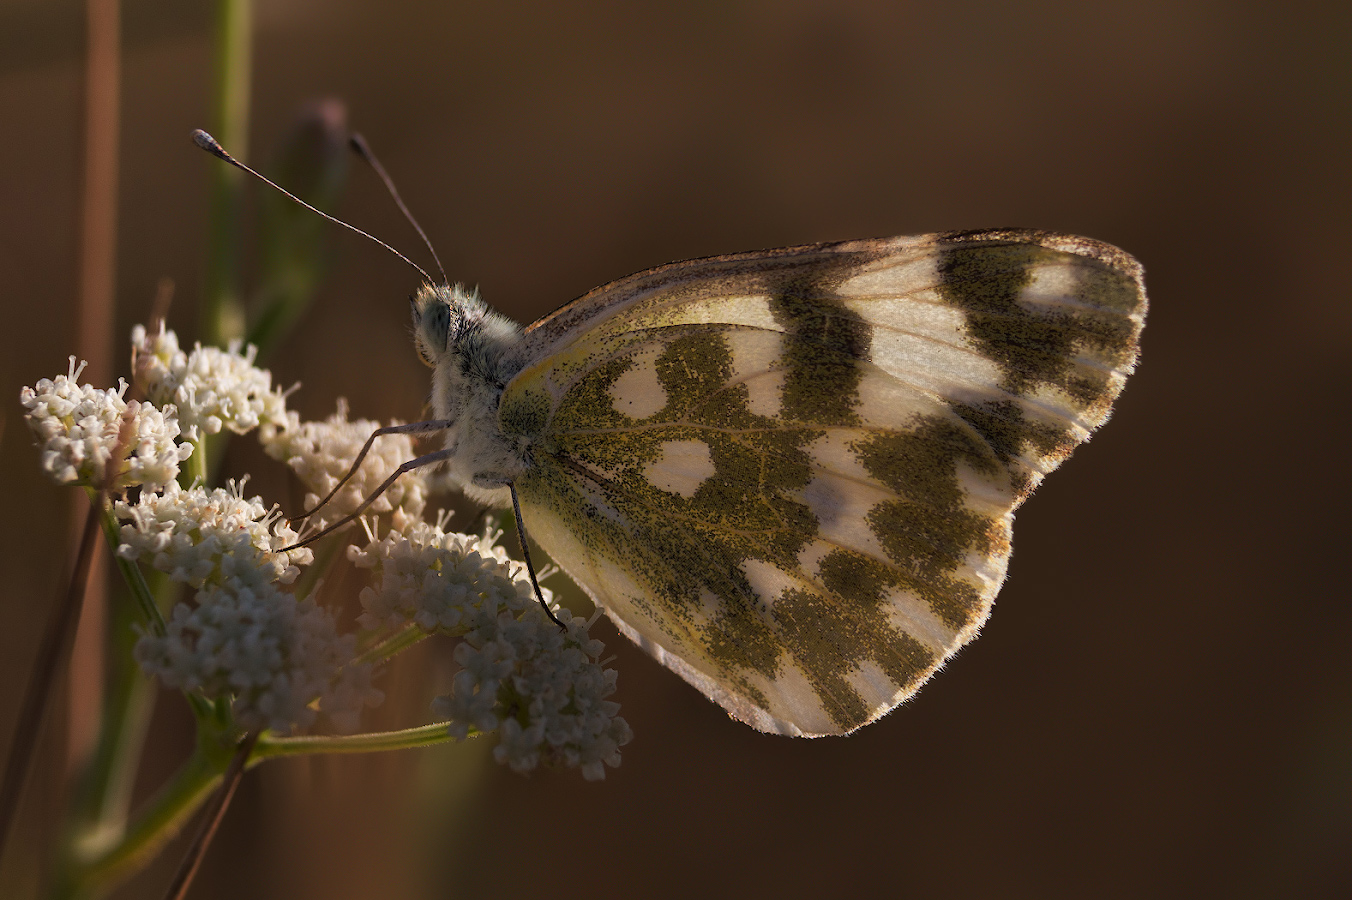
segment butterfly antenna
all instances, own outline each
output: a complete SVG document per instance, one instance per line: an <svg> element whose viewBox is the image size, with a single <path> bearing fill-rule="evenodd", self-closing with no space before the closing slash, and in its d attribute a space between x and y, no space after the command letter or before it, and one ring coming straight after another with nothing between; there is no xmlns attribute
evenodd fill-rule
<svg viewBox="0 0 1352 900"><path fill-rule="evenodd" d="M418 271L428 283L432 282L430 276L419 266L403 254L374 236L346 222L320 210L286 190L256 171L239 161L226 151L215 138L203 130L197 129L192 132L192 140L199 148L257 178L299 204L326 219L350 230L376 243L390 252Z"/></svg>
<svg viewBox="0 0 1352 900"><path fill-rule="evenodd" d="M441 275L443 283L448 283L445 271L433 246L426 234L404 202L392 179L381 164L360 133L352 133L349 138L349 145L376 173L400 210L421 238L434 259Z"/></svg>

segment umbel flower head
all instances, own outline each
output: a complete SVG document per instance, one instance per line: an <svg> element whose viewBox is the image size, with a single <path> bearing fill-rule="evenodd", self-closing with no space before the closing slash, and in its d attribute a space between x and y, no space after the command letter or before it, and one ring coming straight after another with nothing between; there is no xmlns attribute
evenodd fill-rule
<svg viewBox="0 0 1352 900"><path fill-rule="evenodd" d="M285 462L297 475L310 492L305 497L306 508L311 508L334 488L347 473L366 441L381 424L370 420L348 421L347 402L340 398L335 413L323 422L301 422L297 413L290 410L283 419L265 422L258 437L269 456ZM359 469L313 519L313 524L322 528L352 513L402 464L415 456L411 437L394 433L376 441ZM415 518L424 510L428 490L425 476L417 470L404 474L367 509L374 515L397 509Z"/></svg>
<svg viewBox="0 0 1352 900"><path fill-rule="evenodd" d="M244 728L285 732L314 724L317 706L341 730L355 730L362 707L379 703L383 695L371 685L372 665L355 662L356 637L339 633L332 612L282 591L278 585L290 583L314 557L307 548L285 550L297 537L275 510L266 508L260 498L245 499L241 484L231 483L227 489L182 488L170 484L162 494L143 493L137 502L118 501L113 512L123 522L118 556L143 561L198 590L191 601L174 606L164 634L144 633L135 646L136 658L144 670L167 686L216 698L229 697L235 720Z"/></svg>
<svg viewBox="0 0 1352 900"><path fill-rule="evenodd" d="M145 561L174 579L196 588L238 582L243 584L292 583L300 573L299 567L313 562L313 553L307 548L281 549L295 544L299 537L275 507L268 509L259 497L243 498L243 482L230 482L226 489L182 488L173 482L160 494L144 492L136 502L117 501L113 513L123 522L117 554L125 559Z"/></svg>
<svg viewBox="0 0 1352 900"><path fill-rule="evenodd" d="M372 584L359 595L366 612L363 625L412 623L425 631L437 631L463 637L454 657L462 668L454 677L450 694L434 700L434 711L449 720L449 734L461 740L473 730L500 732L494 758L523 773L543 764L578 767L589 781L603 778L605 766L619 765L619 749L633 737L626 721L618 717L619 705L607 699L614 693L617 673L599 662L604 646L587 634L590 622L572 616L567 609L555 609L565 629L551 622L535 598L523 564L509 559L488 539L445 533L441 527L418 521L401 532L393 530L364 548L349 547L349 558L359 567L372 569Z"/></svg>
<svg viewBox="0 0 1352 900"><path fill-rule="evenodd" d="M241 352L241 342L233 342L227 350L197 345L190 354L180 350L176 334L161 323L157 333L149 333L144 326L135 325L132 334L134 372L151 402L162 405L171 403L179 407L182 426L188 440L196 442L202 434L215 434L225 428L237 434L244 434L264 423L284 421L286 414L285 393L272 388L270 372L253 365L258 349L251 344Z"/></svg>
<svg viewBox="0 0 1352 900"><path fill-rule="evenodd" d="M268 583L250 584L237 580L199 590L191 603L176 604L164 635L143 634L134 650L141 668L165 685L185 691L200 691L211 697L232 697L231 708L236 722L248 730L269 729L285 733L294 727L307 728L316 718L315 704L342 732L355 730L362 707L378 705L384 695L371 686L372 665L354 662L356 637L339 634L331 612L307 600L299 600Z"/></svg>
<svg viewBox="0 0 1352 900"><path fill-rule="evenodd" d="M69 374L40 380L35 388L23 387L20 398L28 425L39 441L42 469L59 484L73 484L116 490L138 485L148 490L158 490L178 477L179 465L194 452L191 444L176 442L181 430L174 405L158 408L148 403L123 400L129 385L123 380L115 391L76 383L85 365L70 357Z"/></svg>

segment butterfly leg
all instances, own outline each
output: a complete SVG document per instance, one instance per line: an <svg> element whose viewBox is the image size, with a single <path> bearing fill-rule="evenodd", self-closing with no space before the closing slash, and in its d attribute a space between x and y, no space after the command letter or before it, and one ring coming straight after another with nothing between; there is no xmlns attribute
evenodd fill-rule
<svg viewBox="0 0 1352 900"><path fill-rule="evenodd" d="M296 516L288 518L288 522L300 521L309 517L324 507L355 474L377 438L388 434L413 434L417 435L446 430L453 426L453 420L429 420L421 422L379 428L368 438L349 470L337 483L332 490L313 507ZM386 486L382 486L367 502L375 498Z"/></svg>
<svg viewBox="0 0 1352 900"><path fill-rule="evenodd" d="M527 533L522 514L519 499L514 482L509 478L498 476L481 474L474 477L473 482L478 487L489 489L494 488L507 487L510 493L514 517L516 524L524 561L537 600L548 617L562 630L566 630L566 626L550 608L543 596L529 550Z"/></svg>
<svg viewBox="0 0 1352 900"><path fill-rule="evenodd" d="M426 466L434 465L452 457L456 450L452 447L436 451L416 458L402 464L350 514L313 535L282 549L283 552L308 545L344 526L357 518L397 480L404 473Z"/></svg>
<svg viewBox="0 0 1352 900"><path fill-rule="evenodd" d="M513 482L508 481L507 485L511 495L513 506L513 511L518 530L523 556L532 585L538 601L548 617L562 630L566 630L566 626L549 607L544 598L538 582L535 570L529 554L527 534L516 489Z"/></svg>

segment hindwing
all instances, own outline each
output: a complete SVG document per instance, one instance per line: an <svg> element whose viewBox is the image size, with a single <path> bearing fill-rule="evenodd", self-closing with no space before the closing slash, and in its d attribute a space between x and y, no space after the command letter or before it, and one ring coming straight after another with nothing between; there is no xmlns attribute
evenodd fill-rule
<svg viewBox="0 0 1352 900"><path fill-rule="evenodd" d="M877 718L907 697L983 625L1008 566L1012 513L1042 478L1103 422L1134 363L1146 306L1140 268L1127 254L1096 241L1038 232L1004 230L827 244L677 263L632 276L598 289L527 329L516 374L502 394L498 420L505 435L528 449L530 466L515 479L528 531L630 637L740 719L764 731L811 735L846 733Z"/></svg>

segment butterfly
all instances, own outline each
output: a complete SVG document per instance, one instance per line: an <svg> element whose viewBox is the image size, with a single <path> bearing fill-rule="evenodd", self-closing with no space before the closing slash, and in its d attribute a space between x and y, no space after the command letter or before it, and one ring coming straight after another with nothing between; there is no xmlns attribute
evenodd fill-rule
<svg viewBox="0 0 1352 900"><path fill-rule="evenodd" d="M447 441L435 456L471 497L502 506L519 497L519 521L627 636L738 719L762 731L805 736L848 733L880 717L910 696L983 626L1007 571L1013 513L1047 473L1104 422L1136 361L1146 307L1141 266L1122 250L1087 238L1027 230L991 230L811 245L678 262L612 281L525 328L491 310L474 291L428 281L413 298L414 343L433 373L431 403Z"/></svg>
<svg viewBox="0 0 1352 900"><path fill-rule="evenodd" d="M351 515L306 538L314 541L355 517L405 470L440 464L473 500L513 507L533 581L524 526L626 635L738 719L762 731L805 737L850 733L901 704L981 629L1007 572L1013 513L1045 476L1105 421L1137 359L1147 305L1141 265L1121 249L1091 239L1042 231L1003 229L809 245L672 263L598 288L526 328L491 310L476 293L434 279L392 246L306 203L231 156L207 132L196 130L193 143L322 216L383 246L422 274L425 284L411 299L415 345L433 372L433 420L378 429L357 457L349 478L380 434L445 432L444 448L405 463ZM426 239L363 139L353 134L351 147L371 164L418 233Z"/></svg>

